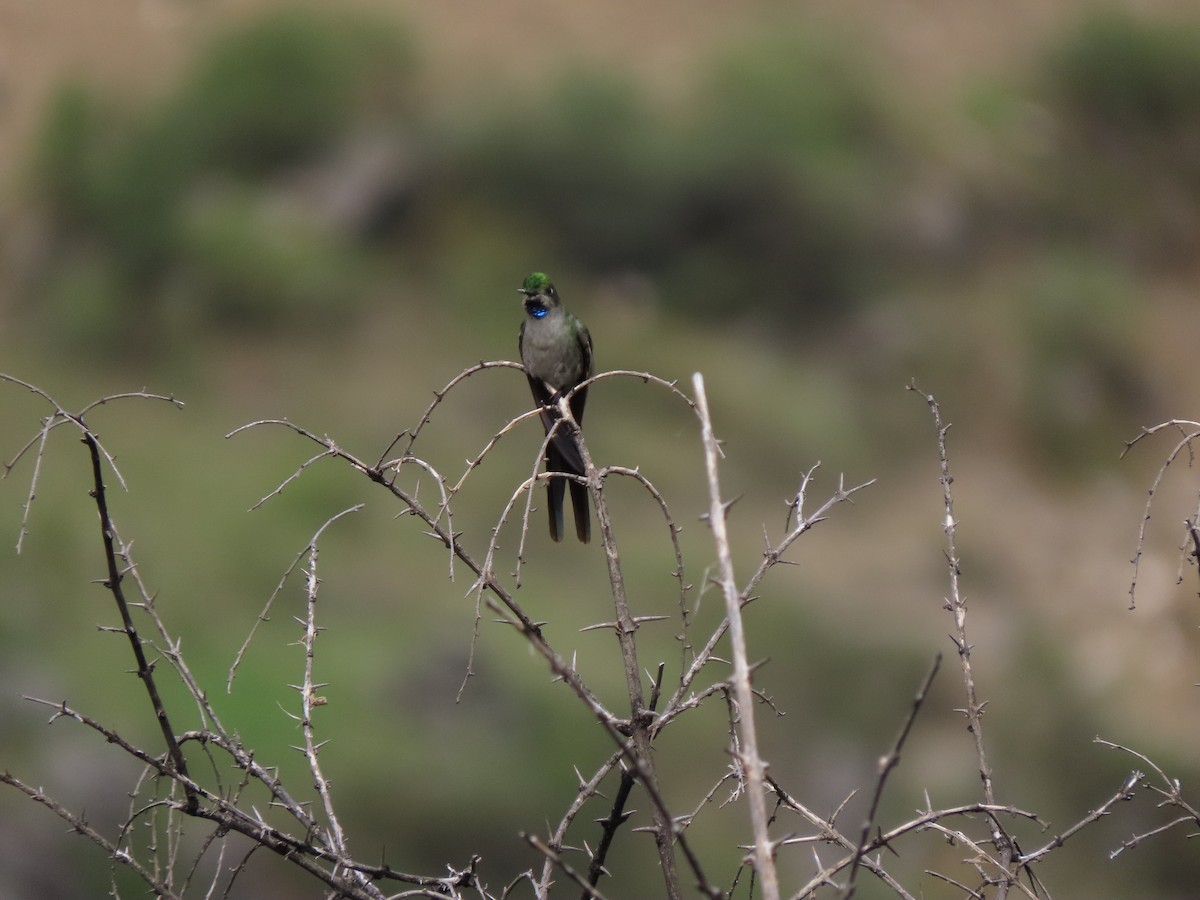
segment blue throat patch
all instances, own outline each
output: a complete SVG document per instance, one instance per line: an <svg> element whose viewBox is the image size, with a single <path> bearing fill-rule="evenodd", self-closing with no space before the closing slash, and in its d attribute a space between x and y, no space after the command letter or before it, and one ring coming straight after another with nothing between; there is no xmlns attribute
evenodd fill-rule
<svg viewBox="0 0 1200 900"><path fill-rule="evenodd" d="M548 312L548 308L544 306L537 306L535 307L530 307L528 310L530 316L540 319L546 316Z"/></svg>

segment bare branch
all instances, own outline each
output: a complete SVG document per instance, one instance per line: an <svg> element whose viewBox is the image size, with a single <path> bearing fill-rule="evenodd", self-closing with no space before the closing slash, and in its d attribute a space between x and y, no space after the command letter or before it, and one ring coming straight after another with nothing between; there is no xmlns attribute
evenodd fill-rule
<svg viewBox="0 0 1200 900"><path fill-rule="evenodd" d="M102 848L112 860L132 870L164 900L181 900L180 896L173 891L150 870L137 861L132 855L120 849L89 825L83 818L72 813L41 790L25 784L8 772L0 769L0 782L13 787L34 801L43 805L61 819L70 825L72 831L85 837Z"/></svg>
<svg viewBox="0 0 1200 900"><path fill-rule="evenodd" d="M843 479L839 478L839 486L836 492L810 515L800 514L798 521L779 543L767 549L757 569L739 592L739 606L743 607L754 599L753 593L771 569L782 561L788 548L805 533L826 518L831 507L844 502L850 502L853 495L875 483L873 479L848 489L844 488ZM685 698L703 667L716 660L714 654L717 643L723 638L729 627L729 620L727 615L695 655L691 664L681 676L679 685L665 706L663 714L665 718L673 717L676 707L685 702Z"/></svg>
<svg viewBox="0 0 1200 900"><path fill-rule="evenodd" d="M330 517L318 530L308 543L307 599L302 642L305 650L303 681L301 688L301 727L304 738L304 755L309 765L315 787L322 802L328 827L329 847L338 857L349 858L345 835L335 810L330 791L328 779L324 775L318 759L320 746L316 740L313 719L313 709L325 702L317 696L318 687L313 678L316 638L320 631L316 619L316 609L320 583L317 573L319 541L325 530L340 519L364 508L361 503ZM362 888L370 893L379 893L360 871L351 872Z"/></svg>
<svg viewBox="0 0 1200 900"><path fill-rule="evenodd" d="M746 773L748 800L753 831L756 869L761 880L764 900L779 900L780 892L768 827L764 787L764 764L759 752L749 665L741 616L741 600L734 578L732 559L726 527L725 506L721 499L718 472L718 448L710 417L702 376L697 372L693 377L693 388L701 421L710 503L709 522L716 546L721 587L725 598L733 658L733 688L739 709L740 764Z"/></svg>
<svg viewBox="0 0 1200 900"><path fill-rule="evenodd" d="M150 700L175 771L185 779L189 778L187 766L156 684L152 669L145 655L140 637L133 622L122 585L123 575L117 561L115 530L109 514L101 460L101 448L93 433L79 417L71 417L83 433L83 440L89 451L92 461L93 489L92 494L97 506L108 573L105 584L115 601L137 665L136 673L141 680ZM191 787L186 787L188 812L194 812L198 798Z"/></svg>
<svg viewBox="0 0 1200 900"><path fill-rule="evenodd" d="M682 894L675 857L676 834L671 816L658 791L651 745L650 725L654 716L645 701L642 683L642 669L638 660L636 634L639 626L629 608L622 568L603 487L580 429L573 419L568 396L559 399L560 422L569 422L575 431L578 448L583 462L590 494L594 504L606 559L611 594L617 624L616 633L621 652L630 707L630 734L638 777L654 802L652 813L655 826L655 839L667 895L674 900L681 900ZM703 879L696 860L696 875Z"/></svg>
<svg viewBox="0 0 1200 900"><path fill-rule="evenodd" d="M577 886L583 890L583 896L592 900L605 900L605 896L601 893L572 867L562 859L560 854L549 847L534 835L522 833L521 837L534 849L541 853L569 878Z"/></svg>
<svg viewBox="0 0 1200 900"><path fill-rule="evenodd" d="M1112 796L1097 808L1091 811L1087 815L1037 850L1021 855L1018 860L1025 867L1058 848L1084 828L1107 815L1116 804L1133 798L1137 786L1145 777L1139 772L1134 772L1129 776Z"/></svg>
<svg viewBox="0 0 1200 900"><path fill-rule="evenodd" d="M867 815L864 822L857 849L851 864L847 882L843 894L844 900L849 900L855 893L857 872L869 845L871 831L875 826L879 806L888 776L899 765L901 753L934 679L940 667L942 657L940 651L935 657L930 670L921 684L911 706L910 711L889 753L880 759L879 773L875 789Z"/></svg>
<svg viewBox="0 0 1200 900"><path fill-rule="evenodd" d="M947 446L948 423L943 424L940 408L933 396L922 392L912 383L907 388L924 399L929 408L935 424L945 514L942 526L946 536L946 555L950 586L950 594L944 605L952 613L955 627L954 641L958 654L966 695L965 717L974 742L985 803L992 806L996 803L991 767L988 760L984 738L982 720L985 704L978 699L971 661L972 646L969 640L966 622L967 606L960 592L959 582L961 571L956 545L957 521L954 514L952 483ZM992 837L1003 858L1003 868L1007 870L1016 853L1012 840L997 821L993 818L994 826Z"/></svg>
<svg viewBox="0 0 1200 900"><path fill-rule="evenodd" d="M1146 832L1137 834L1123 842L1120 847L1109 853L1110 858L1115 858L1125 850L1134 848L1147 839L1181 825L1192 824L1200 827L1200 809L1188 802L1183 796L1181 783L1178 779L1170 778L1155 762L1145 755L1128 747L1096 737L1093 742L1131 755L1143 762L1161 779L1162 786L1150 785L1151 789L1164 798L1158 806L1172 806L1182 810L1184 814L1163 825ZM1141 772L1134 771L1124 783L1119 794L1127 792L1131 795L1133 789L1144 777ZM1117 799L1127 799L1124 795Z"/></svg>
<svg viewBox="0 0 1200 900"><path fill-rule="evenodd" d="M3 463L3 477L7 477L18 462L33 446L37 446L33 471L22 517L16 548L17 553L21 553L24 538L28 532L29 518L36 495L47 440L49 432L62 425L73 424L82 430L86 430L81 418L96 407L124 399L147 399L167 402L178 408L183 408L184 404L172 396L149 393L145 391L120 393L106 396L94 401L77 414L71 414L43 389L13 376L0 372L0 380L20 386L40 397L53 408L53 413L42 419L42 426L34 437L21 447L10 461ZM112 457L93 434L93 440L112 468L124 490L125 483Z"/></svg>
<svg viewBox="0 0 1200 900"><path fill-rule="evenodd" d="M1144 427L1138 436L1126 442L1121 455L1121 459L1140 441L1165 429L1176 429L1182 436L1169 452L1159 468L1147 493L1147 498L1142 517L1139 523L1135 554L1132 560L1133 574L1128 592L1130 599L1129 609L1136 609L1136 591L1141 561L1145 546L1146 533L1156 495L1171 465L1186 448L1190 465L1193 458L1193 443L1200 435L1200 422L1188 420L1173 419L1149 428ZM1194 522L1186 522L1189 533L1195 542ZM1200 553L1200 543L1196 543L1196 548Z"/></svg>

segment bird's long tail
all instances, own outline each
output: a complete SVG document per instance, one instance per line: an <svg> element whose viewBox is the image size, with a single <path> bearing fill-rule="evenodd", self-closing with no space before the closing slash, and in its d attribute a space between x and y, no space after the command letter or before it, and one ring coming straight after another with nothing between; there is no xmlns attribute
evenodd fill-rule
<svg viewBox="0 0 1200 900"><path fill-rule="evenodd" d="M590 542L590 517L588 488L584 485L575 481L570 481L569 486L575 521L578 540L585 544Z"/></svg>
<svg viewBox="0 0 1200 900"><path fill-rule="evenodd" d="M557 542L562 540L564 529L564 516L563 512L565 493L564 486L569 487L578 539L584 543L590 542L590 515L587 485L572 480L551 477L547 482L549 526L552 539ZM582 460L575 442L574 432L567 430L567 425L561 425L546 448L547 473L560 472L571 475L584 475Z"/></svg>

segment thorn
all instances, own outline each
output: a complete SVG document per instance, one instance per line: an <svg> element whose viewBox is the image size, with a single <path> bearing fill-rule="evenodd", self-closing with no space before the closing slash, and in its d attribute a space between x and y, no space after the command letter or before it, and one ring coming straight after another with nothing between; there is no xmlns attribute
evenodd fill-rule
<svg viewBox="0 0 1200 900"><path fill-rule="evenodd" d="M592 624L579 629L579 633L610 628L615 631L618 630L618 623L615 621Z"/></svg>

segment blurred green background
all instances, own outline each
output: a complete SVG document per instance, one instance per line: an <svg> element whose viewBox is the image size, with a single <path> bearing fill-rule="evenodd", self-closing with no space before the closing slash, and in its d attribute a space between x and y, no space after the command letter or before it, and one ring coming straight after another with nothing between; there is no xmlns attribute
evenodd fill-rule
<svg viewBox="0 0 1200 900"><path fill-rule="evenodd" d="M167 621L227 723L299 786L309 781L293 750L302 584L289 583L227 696L224 673L281 573L329 515L366 500L324 539L318 677L330 683L317 722L352 850L432 875L479 854L493 888L537 862L516 835L555 820L611 746L537 659L485 615L472 680L459 704L474 614L469 581L385 496L342 466L319 464L258 511L246 510L317 450L281 429L222 436L251 419L287 417L370 461L420 416L436 390L473 361L515 357L521 278L543 268L593 333L599 367L647 370L683 383L702 370L727 454L723 474L742 579L754 569L804 471L821 460L813 499L846 480L880 482L799 543L750 610L751 655L770 659L757 681L787 715L762 721L764 752L781 783L823 812L870 782L935 651L951 652L934 429L909 380L937 396L949 421L965 589L998 795L1052 823L1050 833L1020 832L1030 850L1111 796L1133 763L1091 743L1095 734L1145 750L1187 786L1199 776L1195 572L1177 586L1179 523L1194 507L1195 483L1179 470L1159 495L1142 564L1136 613L1126 609L1139 518L1168 441L1117 457L1144 424L1195 415L1200 233L1200 20L1190 2L818 3L343 3L336 14L298 3L161 0L0 2L0 366L75 409L108 392L145 388L184 399L186 408L125 401L90 416L130 485L112 508ZM0 765L50 792L113 836L136 771L108 746L20 698L62 699L154 747L154 725L120 639L95 630L111 623L83 449L62 429L47 452L22 554L14 554L33 459L0 483ZM665 494L680 524L694 600L712 560L695 420L662 390L612 379L590 393L588 443L599 464L638 466ZM1193 898L1200 858L1180 829L1109 861L1121 839L1165 821L1146 791L1053 855L1041 872L1055 896ZM620 661L610 633L577 629L611 617L599 547L551 546L536 514L517 597L614 708L621 709ZM0 791L0 899L100 897L109 884L101 854L13 791ZM949 659L887 794L884 823L979 796L957 667ZM530 399L516 371L477 374L449 396L414 449L451 477ZM645 616L678 610L669 544L656 508L632 483L608 483L635 610ZM688 812L725 770L724 710L716 704L664 734L658 758L667 797ZM532 423L503 441L460 495L455 525L476 554L541 441ZM710 806L692 826L711 878L727 887L748 834L746 810ZM610 897L646 896L656 864L648 836L624 833L613 851ZM959 896L921 871L953 869L963 852L924 837L900 846L905 884L929 897ZM34 396L0 384L0 456L9 461L48 411ZM316 896L315 885L262 858L238 880L236 897ZM678 678L677 623L643 628L642 663ZM785 885L810 870L807 850L780 857ZM694 639L718 619L719 598L702 592ZM502 535L502 573L515 566L516 530ZM867 880L859 896L888 896Z"/></svg>

